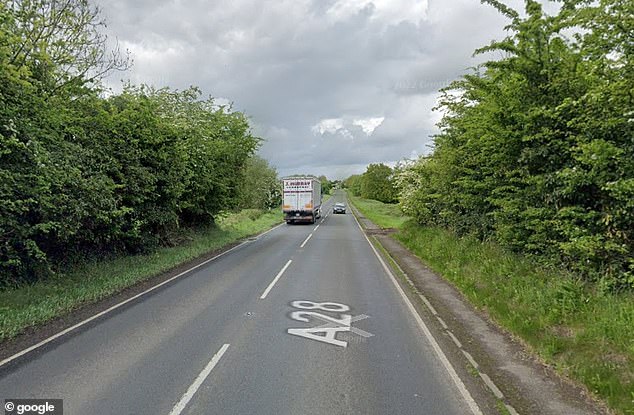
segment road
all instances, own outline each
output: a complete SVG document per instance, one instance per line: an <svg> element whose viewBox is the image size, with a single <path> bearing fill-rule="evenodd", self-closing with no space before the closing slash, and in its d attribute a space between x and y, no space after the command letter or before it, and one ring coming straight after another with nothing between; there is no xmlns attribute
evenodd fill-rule
<svg viewBox="0 0 634 415"><path fill-rule="evenodd" d="M0 398L62 398L65 414L388 414L473 414L479 411L443 359L383 266L349 211L345 216L330 213L315 225L283 225L246 243L189 274L45 346L0 372ZM340 193L327 202L325 211L344 197Z"/></svg>

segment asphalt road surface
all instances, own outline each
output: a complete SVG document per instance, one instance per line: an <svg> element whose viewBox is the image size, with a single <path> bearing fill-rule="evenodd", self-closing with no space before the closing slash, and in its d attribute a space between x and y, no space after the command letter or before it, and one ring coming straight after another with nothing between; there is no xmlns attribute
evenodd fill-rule
<svg viewBox="0 0 634 415"><path fill-rule="evenodd" d="M326 203L323 218L314 225L283 225L241 246L181 278L25 357L0 377L0 398L37 398L64 399L64 414L165 414L463 414L478 413L478 409L437 349L375 254L351 213L332 215L332 203L343 200L339 194Z"/></svg>

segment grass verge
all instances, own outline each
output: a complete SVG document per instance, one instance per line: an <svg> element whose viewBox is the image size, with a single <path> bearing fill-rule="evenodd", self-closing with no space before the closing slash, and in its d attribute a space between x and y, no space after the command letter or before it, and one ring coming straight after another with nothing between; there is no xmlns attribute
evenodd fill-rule
<svg viewBox="0 0 634 415"><path fill-rule="evenodd" d="M10 339L26 329L65 314L82 305L95 302L112 295L134 284L171 269L183 263L248 236L262 232L283 221L281 213L275 212L266 213L256 210L245 210L239 213L224 215L218 218L216 226L189 232L182 235L186 242L178 246L160 249L152 254L121 257L82 265L68 271L65 275L38 283L0 292L0 341Z"/></svg>
<svg viewBox="0 0 634 415"><path fill-rule="evenodd" d="M391 228L400 229L409 218L402 213L398 204L387 204L374 200L361 198L354 196L349 192L347 192L348 198L361 213L375 224L384 229Z"/></svg>
<svg viewBox="0 0 634 415"><path fill-rule="evenodd" d="M603 399L612 408L622 414L634 415L634 293L605 293L560 270L543 268L525 257L505 251L495 244L482 242L473 238L461 238L443 229L422 227L412 222L405 222L400 214L391 219L385 217L394 206L380 206L380 202L359 203L357 198L351 198L356 207L369 219L378 218L379 226L400 227L400 231L394 236L425 262L428 266L451 282L476 306L487 311L496 322L523 340L545 361L561 373L584 384L597 396Z"/></svg>

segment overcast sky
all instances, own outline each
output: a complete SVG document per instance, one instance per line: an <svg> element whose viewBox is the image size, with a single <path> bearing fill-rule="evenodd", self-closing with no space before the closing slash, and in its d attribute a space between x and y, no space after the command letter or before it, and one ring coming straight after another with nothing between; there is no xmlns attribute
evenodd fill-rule
<svg viewBox="0 0 634 415"><path fill-rule="evenodd" d="M283 175L306 173L341 178L364 171L368 163L393 162L429 152L439 115L433 111L439 89L466 72L478 62L471 56L474 49L504 36L503 27L509 22L495 10L475 0L280 0L276 1L146 0L96 0L108 24L109 35L117 38L121 47L131 52L135 65L127 72L114 74L106 82L115 89L120 89L120 80L183 89L191 85L199 86L204 94L232 102L236 110L243 111L250 117L254 133L265 140L259 152ZM522 2L513 0L507 2L516 7Z"/></svg>

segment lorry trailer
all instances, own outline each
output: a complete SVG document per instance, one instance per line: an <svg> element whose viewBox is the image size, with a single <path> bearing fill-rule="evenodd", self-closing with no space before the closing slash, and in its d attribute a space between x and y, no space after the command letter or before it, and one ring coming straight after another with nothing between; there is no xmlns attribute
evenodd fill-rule
<svg viewBox="0 0 634 415"><path fill-rule="evenodd" d="M282 179L283 183L283 210L285 222L289 224L299 222L303 222L314 223L321 215L321 182L315 177L307 176L305 177L291 177Z"/></svg>

